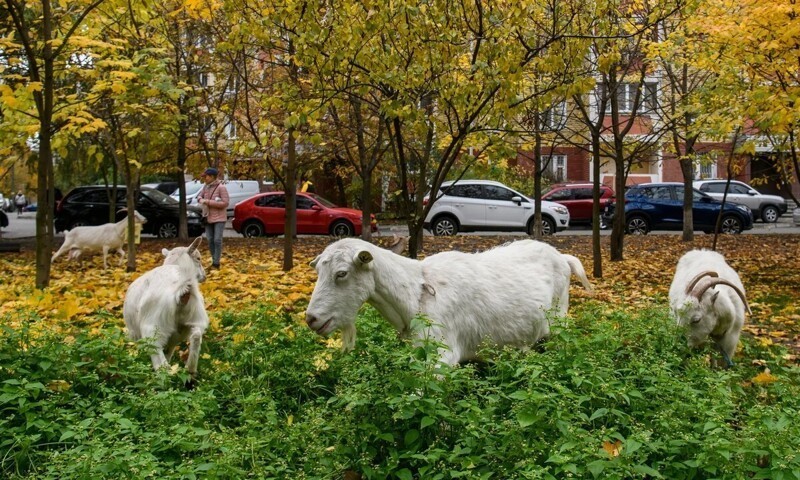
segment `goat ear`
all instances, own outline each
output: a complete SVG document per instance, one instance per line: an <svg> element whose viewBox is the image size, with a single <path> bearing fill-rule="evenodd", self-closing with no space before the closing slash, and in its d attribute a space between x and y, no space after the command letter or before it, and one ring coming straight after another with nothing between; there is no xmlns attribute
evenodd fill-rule
<svg viewBox="0 0 800 480"><path fill-rule="evenodd" d="M718 290L714 290L714 292L711 298L711 304L713 305L716 301L720 293Z"/></svg>
<svg viewBox="0 0 800 480"><path fill-rule="evenodd" d="M364 266L368 264L373 260L373 256L370 252L366 250L361 250L356 256L354 260L356 264L360 266Z"/></svg>
<svg viewBox="0 0 800 480"><path fill-rule="evenodd" d="M319 254L316 258L311 261L309 265L313 268L316 268L317 263L319 262L320 257Z"/></svg>
<svg viewBox="0 0 800 480"><path fill-rule="evenodd" d="M203 236L199 236L191 243L188 249L188 253L192 253L195 251L202 241Z"/></svg>
<svg viewBox="0 0 800 480"><path fill-rule="evenodd" d="M162 251L162 253L165 257L168 256L169 252L169 250L165 248L163 248Z"/></svg>

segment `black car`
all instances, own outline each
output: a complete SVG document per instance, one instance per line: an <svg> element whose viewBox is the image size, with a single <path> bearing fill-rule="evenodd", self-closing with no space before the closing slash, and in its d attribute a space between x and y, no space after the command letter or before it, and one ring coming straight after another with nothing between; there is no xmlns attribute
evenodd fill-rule
<svg viewBox="0 0 800 480"><path fill-rule="evenodd" d="M77 226L90 225L101 225L109 222L110 196L115 188L102 185L74 187L57 205L55 215L55 226L56 232L72 229ZM137 194L136 203L136 210L148 220L142 227L142 233L152 234L162 238L172 238L177 236L179 221L179 202L168 195L149 187L142 187ZM200 222L201 216L199 207L187 206L187 221L189 234L193 236L200 235L204 229ZM126 206L126 194L127 190L125 186L116 186L116 206L118 210ZM126 214L118 212L115 216L117 220L123 218Z"/></svg>
<svg viewBox="0 0 800 480"><path fill-rule="evenodd" d="M669 230L683 230L683 203L684 187L682 183L649 183L630 187L625 194L625 212L626 232L630 234L645 234L654 229ZM693 188L693 229L713 234L719 213L722 208L721 202ZM753 217L750 209L745 206L726 202L722 213L721 233L740 233L753 228ZM615 204L608 205L603 213L603 220L610 225L614 214Z"/></svg>

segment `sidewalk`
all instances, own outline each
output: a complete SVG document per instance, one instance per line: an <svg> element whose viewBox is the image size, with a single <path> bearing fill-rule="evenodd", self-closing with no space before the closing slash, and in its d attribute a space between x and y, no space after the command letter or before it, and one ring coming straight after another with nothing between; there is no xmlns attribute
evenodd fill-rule
<svg viewBox="0 0 800 480"><path fill-rule="evenodd" d="M0 230L0 240L31 239L35 237L36 212L25 212L18 218L15 212L8 214L10 227ZM767 224L757 221L752 229L743 233L746 235L769 234L800 234L800 226L793 225L793 218L791 209L774 224ZM391 236L395 234L401 236L408 235L408 229L406 223L402 221L392 221L389 223L383 224L379 222L379 231L373 235L382 237ZM559 236L570 235L591 235L592 231L591 226L573 226L562 232L555 234ZM524 232L509 232L505 233L492 231L494 232L471 232L470 235L496 235L525 236ZM229 220L224 233L224 237L242 237L233 230ZM680 231L654 231L653 234L680 234ZM601 235L610 235L610 229L601 231ZM56 234L56 238L63 237L63 233ZM426 230L423 235L431 235Z"/></svg>

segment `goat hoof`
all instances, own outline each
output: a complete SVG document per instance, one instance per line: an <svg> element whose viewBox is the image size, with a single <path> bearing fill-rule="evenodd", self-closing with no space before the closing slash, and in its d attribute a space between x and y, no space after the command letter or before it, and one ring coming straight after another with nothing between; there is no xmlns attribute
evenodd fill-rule
<svg viewBox="0 0 800 480"><path fill-rule="evenodd" d="M191 378L185 382L185 388L190 391L194 390L197 384L196 379L192 378Z"/></svg>

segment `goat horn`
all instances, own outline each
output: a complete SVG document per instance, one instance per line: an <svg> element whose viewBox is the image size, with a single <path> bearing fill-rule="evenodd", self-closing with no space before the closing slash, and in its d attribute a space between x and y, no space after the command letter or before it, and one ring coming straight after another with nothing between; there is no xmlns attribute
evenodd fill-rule
<svg viewBox="0 0 800 480"><path fill-rule="evenodd" d="M718 277L717 273L713 271L705 271L695 276L689 283L685 291L685 295L691 295L697 283L703 278L707 276L714 277Z"/></svg>
<svg viewBox="0 0 800 480"><path fill-rule="evenodd" d="M199 235L192 243L189 247L188 249L188 253L191 254L194 252L201 242L203 237Z"/></svg>
<svg viewBox="0 0 800 480"><path fill-rule="evenodd" d="M749 314L752 314L744 292L738 286L727 280L722 278L709 278L701 281L691 293L691 295L695 297L699 300L707 290L717 285L725 285L731 287L737 294L744 304Z"/></svg>

